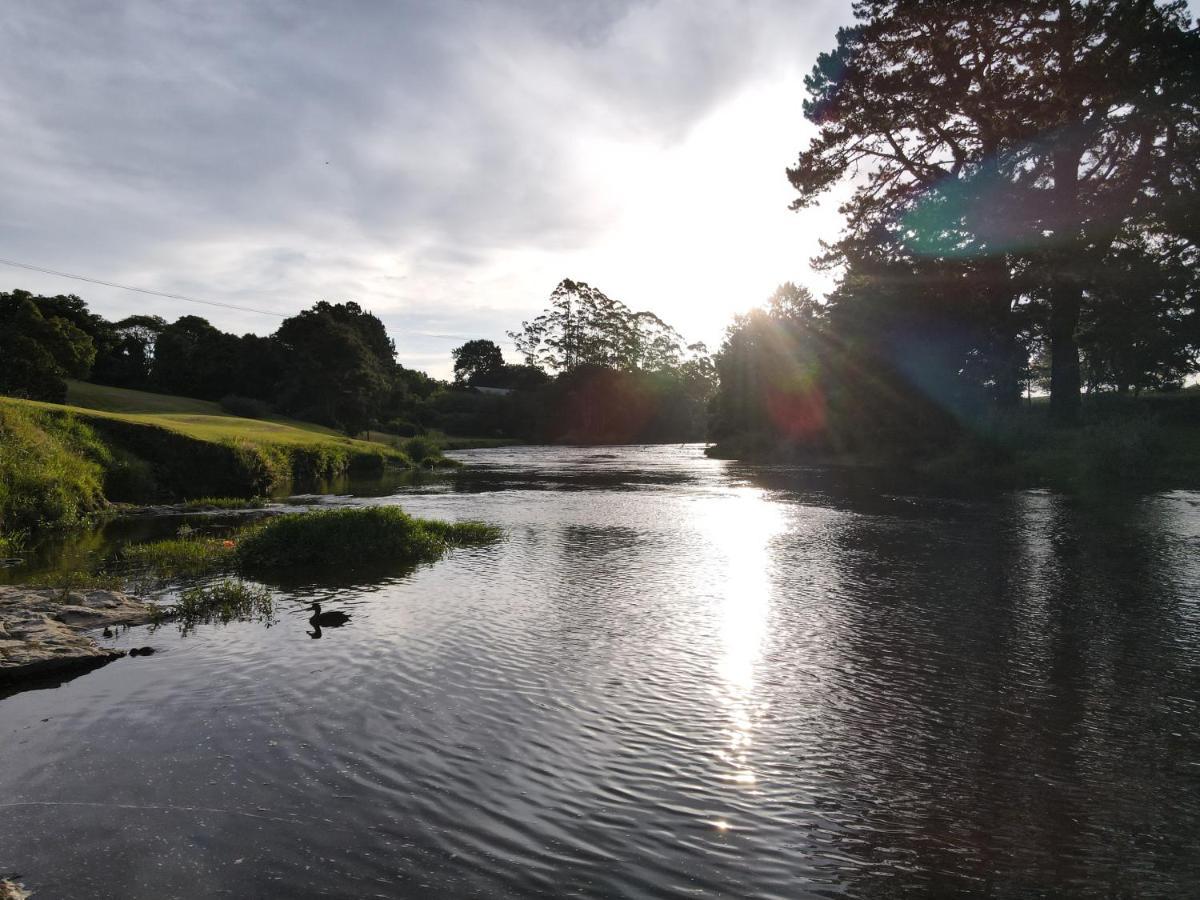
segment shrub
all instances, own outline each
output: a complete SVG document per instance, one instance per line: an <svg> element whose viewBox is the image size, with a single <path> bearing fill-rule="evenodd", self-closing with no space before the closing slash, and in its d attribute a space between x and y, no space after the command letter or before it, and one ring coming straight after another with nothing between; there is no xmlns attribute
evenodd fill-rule
<svg viewBox="0 0 1200 900"><path fill-rule="evenodd" d="M478 523L453 524L412 518L397 507L366 507L285 515L265 521L240 541L237 550L238 560L247 571L292 568L350 569L361 565L428 562L440 558L448 546L480 543L499 538L500 530Z"/></svg>
<svg viewBox="0 0 1200 900"><path fill-rule="evenodd" d="M1082 457L1083 475L1095 483L1147 481L1158 474L1164 457L1166 438L1162 427L1154 418L1147 416L1133 416L1120 420L1107 420L1086 427L1081 434L1078 452Z"/></svg>
<svg viewBox="0 0 1200 900"><path fill-rule="evenodd" d="M429 437L422 435L417 435L404 441L401 448L405 454L413 461L422 461L423 465L425 459L431 457L441 457L440 447Z"/></svg>
<svg viewBox="0 0 1200 900"><path fill-rule="evenodd" d="M420 426L410 421L402 419L392 419L382 424L381 429L386 432L401 437L410 437L418 435L421 431Z"/></svg>
<svg viewBox="0 0 1200 900"><path fill-rule="evenodd" d="M254 398L236 395L228 395L218 400L221 408L232 415L244 418L257 419L266 419L274 412L268 403Z"/></svg>

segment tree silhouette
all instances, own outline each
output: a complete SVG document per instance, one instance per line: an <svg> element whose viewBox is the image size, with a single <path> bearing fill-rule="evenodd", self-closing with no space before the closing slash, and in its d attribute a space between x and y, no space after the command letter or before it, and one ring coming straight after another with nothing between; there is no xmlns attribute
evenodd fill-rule
<svg viewBox="0 0 1200 900"><path fill-rule="evenodd" d="M475 385L478 381L499 374L505 365L501 349L495 342L486 339L477 339L466 342L452 351L454 376L456 384Z"/></svg>
<svg viewBox="0 0 1200 900"><path fill-rule="evenodd" d="M1194 179L1195 126L1197 119L1196 39L1182 2L1159 3L1118 0L961 3L906 0L861 0L854 6L859 25L839 31L837 49L822 55L806 83L810 96L803 111L821 130L787 175L800 195L792 206L802 208L853 171L861 178L845 208L848 223L841 239L827 248L826 265L874 255L895 259L911 256L971 261L966 293L978 298L987 336L982 348L998 401L1014 402L1022 366L1019 319L1012 314L1024 300L1047 303L1046 335L1051 355L1052 410L1061 421L1073 420L1079 405L1080 373L1077 333L1082 306L1119 234L1129 228L1182 230L1195 220L1175 207L1164 187Z"/></svg>

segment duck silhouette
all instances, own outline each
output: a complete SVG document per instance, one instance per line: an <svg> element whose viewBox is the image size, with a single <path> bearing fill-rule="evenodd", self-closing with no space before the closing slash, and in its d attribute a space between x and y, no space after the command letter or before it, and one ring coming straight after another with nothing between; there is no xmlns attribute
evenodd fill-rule
<svg viewBox="0 0 1200 900"><path fill-rule="evenodd" d="M309 608L313 610L313 614L309 620L310 624L319 629L321 627L339 627L345 624L351 618L348 614L338 611L322 612L320 603L314 602Z"/></svg>

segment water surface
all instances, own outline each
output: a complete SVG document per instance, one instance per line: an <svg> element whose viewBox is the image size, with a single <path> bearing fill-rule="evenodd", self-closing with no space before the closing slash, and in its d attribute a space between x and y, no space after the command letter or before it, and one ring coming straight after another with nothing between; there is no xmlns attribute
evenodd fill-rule
<svg viewBox="0 0 1200 900"><path fill-rule="evenodd" d="M58 687L0 699L0 871L16 870L46 897L521 896L921 896L939 893L1195 896L1200 874L1200 495L1185 493L1085 502L1036 491L951 497L864 473L749 467L704 458L698 446L634 448L520 448L459 453L473 468L450 480L415 486L358 485L308 503L397 503L416 514L501 523L506 541L366 585L348 573L328 584L280 587L275 622L120 633L117 646L156 645L155 657L124 659ZM351 613L351 623L313 639L303 601Z"/></svg>

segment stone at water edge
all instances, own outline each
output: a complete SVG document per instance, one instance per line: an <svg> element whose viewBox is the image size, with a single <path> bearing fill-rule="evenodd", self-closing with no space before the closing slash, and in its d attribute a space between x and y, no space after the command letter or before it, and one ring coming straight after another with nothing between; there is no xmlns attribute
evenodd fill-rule
<svg viewBox="0 0 1200 900"><path fill-rule="evenodd" d="M15 881L16 875L11 878L0 878L0 900L26 900L32 896L32 893L23 889L23 885Z"/></svg>
<svg viewBox="0 0 1200 900"><path fill-rule="evenodd" d="M122 651L102 647L80 630L108 625L145 623L154 616L154 608L140 600L120 592L101 590L64 592L57 590L14 587L0 587L0 683L9 682L44 673L100 665L124 655Z"/></svg>

